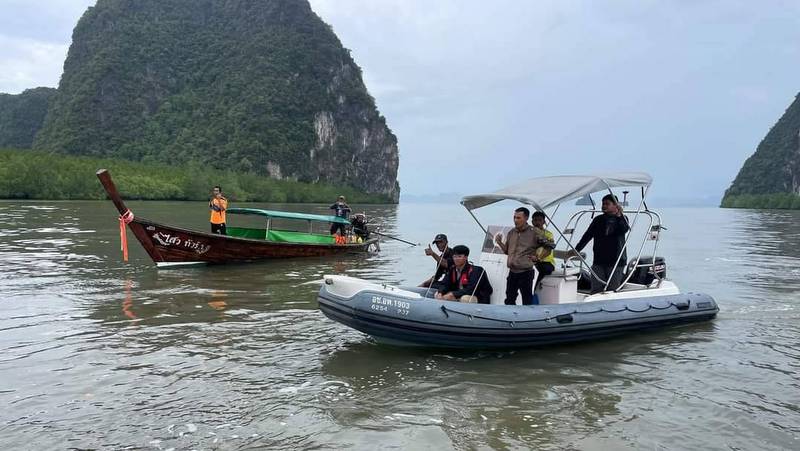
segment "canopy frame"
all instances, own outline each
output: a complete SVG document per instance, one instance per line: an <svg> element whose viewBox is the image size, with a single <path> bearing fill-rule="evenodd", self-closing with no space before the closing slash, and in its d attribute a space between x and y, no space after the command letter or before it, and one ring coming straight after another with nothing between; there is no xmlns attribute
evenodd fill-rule
<svg viewBox="0 0 800 451"><path fill-rule="evenodd" d="M601 191L607 190L609 194L614 195L612 187L640 186L642 197L629 230L626 236L622 251L618 254L614 267L618 265L630 239L630 233L635 226L643 206L650 219L652 229L653 216L645 201L652 179L647 173L630 173L605 176L564 176L573 177L585 183L581 186L568 188L551 200L546 202L537 202L534 197L535 192L523 193L516 193L512 191L515 186L499 190L494 193L463 197L461 203L488 237L488 231L471 210L496 203L503 200L516 200L523 204L530 205L534 210L543 212L547 221L556 231L561 239L565 241L569 249L574 251L575 255L589 270L591 276L604 283L604 293L608 289L611 279L604 280L595 273L583 255L575 247L545 211L545 209L554 206L553 217L558 210L562 202L568 201ZM529 180L527 183L531 186L535 186L537 182L547 182L559 177L543 177ZM633 273L631 270L614 291L619 292L627 284ZM635 259L637 268L647 237L646 234ZM659 228L661 227L660 216L656 213ZM591 211L593 218L596 211L594 204ZM651 265L655 266L655 254ZM662 280L657 276L660 284ZM654 253L657 247L657 238Z"/></svg>
<svg viewBox="0 0 800 451"><path fill-rule="evenodd" d="M623 172L619 173L590 175L570 175L533 178L501 189L490 193L466 196L462 198L461 204L470 210L480 208L504 200L515 200L523 204L530 205L541 212L555 205L572 200L581 198L588 194L619 187L629 187L634 186L649 187L652 182L652 176L642 172Z"/></svg>

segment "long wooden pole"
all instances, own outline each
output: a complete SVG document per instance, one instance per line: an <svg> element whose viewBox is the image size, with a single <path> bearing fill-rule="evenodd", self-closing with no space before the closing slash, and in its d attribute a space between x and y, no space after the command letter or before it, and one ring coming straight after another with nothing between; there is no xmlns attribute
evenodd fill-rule
<svg viewBox="0 0 800 451"><path fill-rule="evenodd" d="M121 215L125 214L128 210L123 201L107 169L100 169L95 173L109 197Z"/></svg>

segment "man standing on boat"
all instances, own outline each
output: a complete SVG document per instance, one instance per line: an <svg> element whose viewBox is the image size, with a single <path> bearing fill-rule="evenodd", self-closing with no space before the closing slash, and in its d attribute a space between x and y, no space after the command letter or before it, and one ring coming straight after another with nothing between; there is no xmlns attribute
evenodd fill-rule
<svg viewBox="0 0 800 451"><path fill-rule="evenodd" d="M579 253L593 239L593 260L591 268L594 274L591 280L591 294L606 291L606 282L608 282L608 290L616 290L622 282L623 269L626 264L625 235L630 229L628 222L623 213L622 207L618 203L616 196L609 194L602 198L602 208L603 214L594 218L575 248ZM569 255L577 255L572 250ZM619 257L619 263L615 265Z"/></svg>
<svg viewBox="0 0 800 451"><path fill-rule="evenodd" d="M504 243L502 236L498 234L495 239L496 243L507 256L507 265L509 269L509 274L507 278L505 305L515 305L518 291L521 296L523 305L534 305L533 288L534 276L533 263L536 250L539 246L539 234L528 222L530 211L524 207L520 207L515 210L513 218L515 227L508 232Z"/></svg>
<svg viewBox="0 0 800 451"><path fill-rule="evenodd" d="M340 195L335 203L328 208L334 211L335 216L340 218L347 219L351 211L351 209L345 201L345 196ZM330 231L331 235L335 235L338 231L340 235L345 236L345 229L344 224L340 223L332 223Z"/></svg>
<svg viewBox="0 0 800 451"><path fill-rule="evenodd" d="M212 197L209 204L211 215L210 214L211 232L214 234L226 235L226 212L228 205L228 201L222 194L222 190L220 186L213 186Z"/></svg>

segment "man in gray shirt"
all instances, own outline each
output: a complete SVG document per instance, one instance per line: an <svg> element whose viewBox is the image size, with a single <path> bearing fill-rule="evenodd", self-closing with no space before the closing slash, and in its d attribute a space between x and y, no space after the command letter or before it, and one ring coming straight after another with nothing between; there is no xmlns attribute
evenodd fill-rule
<svg viewBox="0 0 800 451"><path fill-rule="evenodd" d="M515 227L508 232L505 243L501 235L497 235L495 240L498 245L508 257L507 262L509 273L507 279L505 305L515 305L517 293L521 295L523 305L533 305L533 284L534 278L533 261L539 240L539 234L528 222L530 211L523 206L515 210L513 219Z"/></svg>

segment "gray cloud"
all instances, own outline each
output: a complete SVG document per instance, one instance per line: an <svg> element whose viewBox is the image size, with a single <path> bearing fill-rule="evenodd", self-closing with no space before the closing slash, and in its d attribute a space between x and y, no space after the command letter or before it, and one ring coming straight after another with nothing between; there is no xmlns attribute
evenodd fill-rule
<svg viewBox="0 0 800 451"><path fill-rule="evenodd" d="M797 82L800 9L795 2L756 3L719 1L695 2L479 1L395 2L311 0L316 12L329 22L363 68L367 82L401 143L401 183L405 192L415 194L481 191L529 176L621 169L647 170L656 177L656 193L681 197L722 193L748 155L800 89Z"/></svg>
<svg viewBox="0 0 800 451"><path fill-rule="evenodd" d="M26 89L41 86L54 87L58 84L71 39L72 30L87 7L94 4L94 0L48 0L44 1L12 0L2 0L0 7L4 13L0 15L0 80L0 92L16 94Z"/></svg>
<svg viewBox="0 0 800 451"><path fill-rule="evenodd" d="M792 1L760 3L745 1L521 1L311 0L313 8L332 27L363 69L367 85L400 141L401 161L400 178L404 192L412 194L484 191L530 176L626 169L646 170L656 176L656 193L681 197L722 193L744 161L800 88L797 81L800 47L800 4ZM3 1L0 28L0 92L18 92L30 86L56 86L74 25L93 0Z"/></svg>

